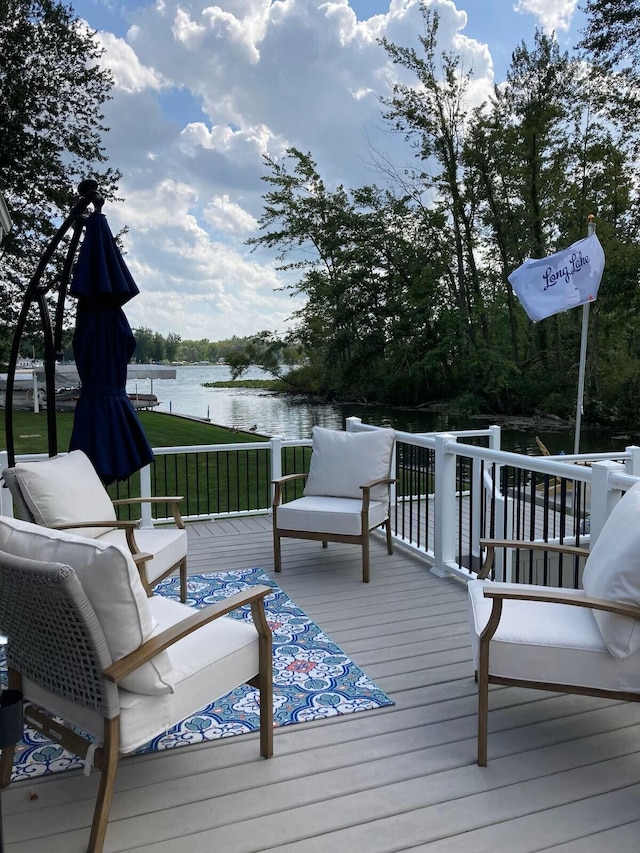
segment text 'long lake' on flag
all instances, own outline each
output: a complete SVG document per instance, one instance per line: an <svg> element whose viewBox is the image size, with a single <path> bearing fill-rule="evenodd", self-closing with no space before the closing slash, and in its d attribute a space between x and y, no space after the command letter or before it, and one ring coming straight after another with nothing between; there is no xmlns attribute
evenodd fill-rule
<svg viewBox="0 0 640 853"><path fill-rule="evenodd" d="M605 264L604 251L595 233L574 243L566 249L542 259L529 259L507 277L531 321L538 321L560 312L596 300Z"/></svg>

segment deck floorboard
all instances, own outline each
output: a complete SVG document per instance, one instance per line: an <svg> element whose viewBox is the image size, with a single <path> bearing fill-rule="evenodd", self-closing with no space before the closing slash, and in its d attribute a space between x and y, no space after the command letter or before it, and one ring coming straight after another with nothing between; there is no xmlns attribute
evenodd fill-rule
<svg viewBox="0 0 640 853"><path fill-rule="evenodd" d="M465 586L458 580L437 578L416 557L399 547L389 557L382 541L372 543L372 581L362 585L359 548L331 543L326 551L315 542L283 540L283 573L274 575L270 522L266 517L189 524L189 573L261 566L395 700L393 707L283 728L275 731L275 755L269 762L259 758L256 734L132 758L121 761L105 850L118 851L260 853L314 853L334 849L354 853L391 853L428 850L432 853L492 853L498 849L519 853L547 850L562 853L637 852L640 848L640 704L503 687L491 688L488 768L475 765L476 696L467 627ZM98 777L72 772L12 785L1 794L7 853L72 853L86 849Z"/></svg>

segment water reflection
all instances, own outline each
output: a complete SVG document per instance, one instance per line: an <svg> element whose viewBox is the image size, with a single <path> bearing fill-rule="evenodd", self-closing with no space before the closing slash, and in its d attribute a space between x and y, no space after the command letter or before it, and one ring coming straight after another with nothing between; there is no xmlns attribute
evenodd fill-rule
<svg viewBox="0 0 640 853"><path fill-rule="evenodd" d="M224 381L230 379L229 367L222 365L177 367L176 380L146 380L129 381L127 392L155 393L161 403L156 410L208 419L214 424L246 430L256 427L256 432L266 435L278 435L288 438L310 438L312 427L316 425L342 429L346 416L357 416L367 423L393 427L413 433L487 427L492 422L458 417L447 412L427 412L373 406L341 405L327 403L315 404L306 400L292 399L256 389L216 389L202 387L204 382ZM521 429L502 429L502 448L525 454L540 454L534 439L536 433L552 453L573 451L574 436L571 430L539 431L534 426ZM585 431L581 439L582 452L620 449L640 441L638 436L617 436ZM269 378L267 373L252 367L245 378Z"/></svg>

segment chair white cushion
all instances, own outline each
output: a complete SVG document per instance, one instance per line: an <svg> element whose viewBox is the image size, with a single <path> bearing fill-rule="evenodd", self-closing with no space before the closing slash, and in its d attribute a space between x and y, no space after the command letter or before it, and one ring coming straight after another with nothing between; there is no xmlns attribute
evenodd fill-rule
<svg viewBox="0 0 640 853"><path fill-rule="evenodd" d="M33 462L20 462L15 464L15 475L26 504L31 512L35 522L46 527L86 521L116 521L116 514L113 504L90 460L80 449L67 454ZM86 537L95 537L106 532L107 528L83 528L80 534Z"/></svg>
<svg viewBox="0 0 640 853"><path fill-rule="evenodd" d="M357 536L362 534L362 499L317 496L313 495L303 497L286 503L276 508L276 519L278 529L342 535L353 535ZM369 530L382 524L388 516L387 502L371 501L369 507Z"/></svg>
<svg viewBox="0 0 640 853"><path fill-rule="evenodd" d="M640 606L640 483L633 486L620 500L611 513L592 548L584 568L583 586L588 596L633 605ZM640 621L627 617L595 610L594 615L608 649L616 658L631 655L640 650Z"/></svg>
<svg viewBox="0 0 640 853"><path fill-rule="evenodd" d="M376 479L389 477L395 434L392 429L379 429L374 431L354 433L328 429L314 426L312 433L313 443L309 474L305 486L304 494L357 498L362 498L361 486ZM382 485L372 489L371 495L375 500L388 501L388 486Z"/></svg>
<svg viewBox="0 0 640 853"><path fill-rule="evenodd" d="M102 627L113 660L117 660L133 651L158 631L137 569L127 549L63 531L58 531L0 515L0 550L25 558L56 562L71 566L75 571ZM121 685L129 690L150 695L169 692L173 689L173 675L170 657L162 653L127 677Z"/></svg>
<svg viewBox="0 0 640 853"><path fill-rule="evenodd" d="M173 694L146 696L120 689L121 714L120 719L121 733L120 752L126 753L136 749L174 725L258 674L258 634L253 624L229 617L220 617L171 646L168 651L173 667L175 686ZM102 718L97 714L40 689L25 679L23 686L26 698L40 704L100 739L104 736ZM159 595L149 599L153 615L162 630L193 614L195 609Z"/></svg>
<svg viewBox="0 0 640 853"><path fill-rule="evenodd" d="M636 657L616 658L609 653L590 609L559 604L505 600L499 625L490 643L489 674L540 682L590 687L618 691L640 691L640 659ZM491 612L492 600L484 597L483 590L488 584L496 588L541 589L527 584L501 584L476 580L468 582L468 605L474 663L477 671L479 663L479 639ZM544 587L548 591L568 592L564 589ZM583 596L584 591L576 591L576 595Z"/></svg>
<svg viewBox="0 0 640 853"><path fill-rule="evenodd" d="M137 528L134 533L136 542L141 551L153 555L153 559L147 561L145 565L147 580L151 583L162 576L166 572L187 556L187 530L174 527L153 527L151 528ZM117 544L128 551L125 530L112 530L98 537L96 541Z"/></svg>

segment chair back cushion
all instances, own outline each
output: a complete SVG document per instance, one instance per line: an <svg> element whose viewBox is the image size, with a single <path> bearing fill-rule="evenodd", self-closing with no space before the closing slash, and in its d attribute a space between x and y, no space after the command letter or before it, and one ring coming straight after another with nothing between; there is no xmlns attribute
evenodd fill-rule
<svg viewBox="0 0 640 853"><path fill-rule="evenodd" d="M145 592L136 567L129 553L125 549L62 531L51 530L31 523L0 516L0 550L18 557L67 565L74 569L102 627L112 659L117 660L133 651L157 632L157 625L152 617ZM173 691L171 662L167 652L162 652L120 682L120 686L130 691L150 695Z"/></svg>
<svg viewBox="0 0 640 853"><path fill-rule="evenodd" d="M76 450L67 454L33 462L20 462L15 465L15 475L24 499L36 523L46 527L88 521L116 521L116 514L113 504L90 460L83 451ZM94 538L108 531L106 527L82 528L78 535Z"/></svg>
<svg viewBox="0 0 640 853"><path fill-rule="evenodd" d="M13 468L7 468L2 471L2 478L11 495L12 501L12 516L27 521L34 522L33 514L26 503L16 475L16 470L14 466Z"/></svg>
<svg viewBox="0 0 640 853"><path fill-rule="evenodd" d="M592 548L586 563L583 576L583 586L587 596L640 606L640 482L625 494L614 508ZM611 654L617 657L626 657L640 650L640 621L627 617L600 611L593 611L604 641Z"/></svg>
<svg viewBox="0 0 640 853"><path fill-rule="evenodd" d="M355 498L362 498L361 486L373 480L389 477L395 434L392 429L379 429L372 431L354 433L329 429L315 426L312 432L313 446L309 473L303 494ZM372 499L388 503L389 486L381 485L372 489Z"/></svg>

